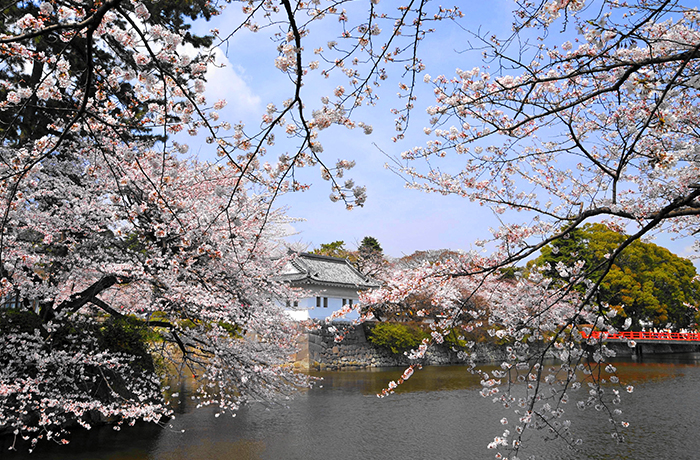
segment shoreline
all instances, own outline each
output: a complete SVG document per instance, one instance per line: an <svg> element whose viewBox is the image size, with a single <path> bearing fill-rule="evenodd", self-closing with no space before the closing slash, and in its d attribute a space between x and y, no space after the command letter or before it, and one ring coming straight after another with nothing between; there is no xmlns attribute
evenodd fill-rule
<svg viewBox="0 0 700 460"><path fill-rule="evenodd" d="M412 363L405 355L393 353L387 349L375 346L368 341L363 325L354 325L334 322L333 326L345 337L339 342L335 342L336 332L328 331L329 325L322 325L301 335L300 348L292 365L299 370L331 371L336 370L355 370L373 368L406 366ZM700 345L676 344L637 344L636 348L631 348L624 343L608 343L607 347L616 352L616 357L637 358L647 355L700 352ZM427 351L422 365L444 365L467 364L471 361L459 353L451 350L446 346L432 346ZM497 363L507 360L507 344L501 345L482 342L474 345L470 350L476 363Z"/></svg>

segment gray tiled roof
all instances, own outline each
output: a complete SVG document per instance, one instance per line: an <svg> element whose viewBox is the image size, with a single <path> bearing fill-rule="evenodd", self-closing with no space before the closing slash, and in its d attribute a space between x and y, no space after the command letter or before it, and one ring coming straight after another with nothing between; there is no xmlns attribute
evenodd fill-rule
<svg viewBox="0 0 700 460"><path fill-rule="evenodd" d="M281 274L280 279L294 283L317 283L325 285L332 285L348 287L354 287L358 289L367 289L379 287L379 283L369 278L365 277L354 268L348 261L344 259L307 253L299 253L295 259L285 269Z"/></svg>

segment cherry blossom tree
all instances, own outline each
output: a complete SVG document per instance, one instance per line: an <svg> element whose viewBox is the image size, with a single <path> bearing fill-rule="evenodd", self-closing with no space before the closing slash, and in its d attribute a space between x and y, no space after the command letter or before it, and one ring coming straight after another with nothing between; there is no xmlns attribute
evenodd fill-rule
<svg viewBox="0 0 700 460"><path fill-rule="evenodd" d="M273 278L287 260L273 258L289 219L272 205L274 198L289 186L264 177L266 171L257 164L256 154L232 154L249 149L221 141L218 146L228 160L217 165L183 157L187 147L166 137L184 130L206 129L213 135L230 128L226 122L216 122L224 100L209 106L202 94L208 51L190 59L179 45L211 43L211 38L191 37L181 26L183 15L214 15L216 8L196 3L193 11L161 10L138 3L113 1L101 3L25 2L11 10L16 20L4 22L0 48L3 58L1 115L3 119L0 175L3 198L0 213L2 297L17 312L3 312L0 352L0 427L34 446L41 439L67 443L66 428L76 423L88 428L96 420L124 424L142 420L159 422L171 412L161 393L160 378L164 372L187 373L202 382L198 396L202 405L217 404L223 412L234 410L246 401L275 398L308 384L308 379L287 367L299 332L284 314L281 301L296 295ZM114 334L137 340L137 346L123 346ZM147 340L151 349L141 350L139 339Z"/></svg>
<svg viewBox="0 0 700 460"><path fill-rule="evenodd" d="M422 70L413 45L424 35L422 3L380 12L372 1L358 23L351 24L341 1L327 4L262 1L242 3L243 19L230 30L199 37L191 32L191 20L219 15L229 3L124 1L48 1L5 4L0 32L0 192L0 295L16 312L3 312L0 387L0 427L34 444L42 439L67 442L65 428L74 422L88 427L94 418L116 422L157 421L170 413L159 389L159 366L187 372L202 381L200 401L233 411L245 401L287 393L308 381L285 367L295 349L296 331L283 315L281 304L296 295L273 278L285 261L271 258L287 218L273 206L278 195L307 188L294 174L299 167L317 167L331 186L331 199L352 208L366 200L365 189L342 176L355 165L353 160L323 158L318 132L335 124L372 133L372 127L350 117L355 106L376 101L375 87L387 77L381 62L403 61L410 76ZM225 101L206 101L206 69L215 64L216 49L225 47L234 35L268 30L279 52L274 64L289 82L288 99L269 103L257 129L221 119ZM324 16L338 21L349 48L339 48L335 40L314 50L317 59L308 61L301 42ZM301 84L309 71L345 79L318 105L305 105ZM184 135L205 137L215 161L210 163L188 158ZM151 350L112 342L110 333L125 333L130 340L148 339ZM389 25L389 37L379 43L380 23ZM438 9L436 19L457 13ZM262 158L271 150L275 151L272 161ZM275 137L287 140L280 148Z"/></svg>
<svg viewBox="0 0 700 460"><path fill-rule="evenodd" d="M523 433L536 427L575 446L578 441L569 430L565 404L583 381L589 388L574 405L580 408L591 406L609 415L613 436L620 438L628 423L614 406L627 388L620 385L614 366L604 363L614 352L595 340L582 340L579 332L594 328L615 332L610 320L617 312L596 300L601 283L621 253L637 239L667 231L682 237L697 234L700 212L697 145L699 19L697 10L675 1L627 2L586 2L546 1L518 3L511 37L472 35L473 50L482 52L485 66L424 79L434 90L437 102L427 109L432 118L425 131L431 138L426 145L406 151L393 164L413 188L431 192L457 195L493 209L503 225L493 230L493 240L477 243L495 251L487 258L468 253L458 262L425 266L397 276L393 285L365 297L370 304L401 301L408 292L438 283L442 290L467 282L469 292L492 300L493 308L484 318L491 330L513 340L512 354L499 371L483 376L484 394L507 407L514 407L515 420L503 419L508 429L489 446L499 451L496 456L519 455ZM568 236L587 222L599 222L626 234L597 266L585 266L584 261L573 259L553 267L566 282L557 288L537 270L528 279L502 280L502 270L524 261L552 242ZM435 340L460 321L464 308L459 307L436 329ZM450 172L448 159L457 156L464 167ZM448 294L440 295L434 304L457 305ZM549 368L544 360L548 353L563 362ZM516 305L520 315L509 315L510 308Z"/></svg>
<svg viewBox="0 0 700 460"><path fill-rule="evenodd" d="M124 423L140 419L156 421L170 412L154 382L164 370L187 373L207 383L200 395L202 405L216 402L223 411L234 410L245 400L267 399L305 384L305 379L285 367L296 348L296 330L286 319L278 301L295 295L271 280L285 260L271 261L281 225L288 220L278 211L269 211L269 197L240 189L240 174L232 170L175 158L177 154L138 148L134 144L115 145L108 155L101 155L91 147L64 141L64 146L72 145L69 156L47 158L28 173L7 216L8 225L4 235L5 294L17 298L22 308L36 310L38 323L30 330L9 324L3 337L2 358L2 423L23 437L64 439L61 427L67 419L87 425L94 415ZM109 337L103 324L108 317L113 321L132 321L140 331L150 330L151 353L158 356L159 369L150 365L134 377L134 356L102 342ZM46 415L38 420L23 416L26 412ZM111 388L105 395L94 391L96 386ZM99 147L103 150L109 139L103 139Z"/></svg>
<svg viewBox="0 0 700 460"><path fill-rule="evenodd" d="M192 21L220 14L229 2L52 1L18 2L4 6L0 37L0 192L0 294L11 311L3 311L0 386L0 427L34 444L44 439L67 442L65 428L76 422L88 428L94 419L123 424L138 420L157 421L170 413L161 393L159 377L163 370L186 372L201 381L201 404L218 404L223 411L234 410L244 402L288 393L309 381L287 368L298 330L284 316L280 305L297 295L274 279L286 260L273 258L288 219L273 205L279 194L308 188L295 177L295 169L315 166L331 185L331 199L352 208L366 200L365 188L342 176L355 165L353 160L323 158L318 132L335 124L372 133L372 127L350 117L355 105L375 102L374 87L386 77L381 64L406 54L409 75L421 70L414 48L386 48L401 41L404 28L410 32L405 43L416 43L425 31L411 22L422 15L419 4L381 14L371 2L364 21L351 26L341 2L325 5L267 1L242 3L243 19L230 30L199 37L191 31ZM234 35L268 30L279 53L274 64L289 82L288 99L268 103L258 128L223 120L220 114L227 101L206 101L206 71ZM337 19L350 48L340 50L336 41L313 51L321 60L307 60L300 43L323 17ZM343 76L351 90L340 84L316 106L305 105L301 84L309 71ZM212 162L187 158L186 136L204 136ZM379 22L391 25L388 41L378 44ZM122 334L131 345L112 340L114 334ZM267 151L274 151L274 159L265 162ZM438 17L455 14L439 10Z"/></svg>

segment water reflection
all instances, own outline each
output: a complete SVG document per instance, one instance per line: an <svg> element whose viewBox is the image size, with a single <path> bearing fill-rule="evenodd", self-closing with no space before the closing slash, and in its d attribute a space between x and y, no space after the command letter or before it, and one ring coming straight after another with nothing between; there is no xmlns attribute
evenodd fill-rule
<svg viewBox="0 0 700 460"><path fill-rule="evenodd" d="M498 420L512 414L479 395L479 377L471 374L463 367L428 367L417 373L391 397L377 400L376 394L390 381L398 378L403 369L318 373L324 380L316 387L301 394L285 406L252 405L244 408L235 416L214 417L215 408L194 409L186 388L180 388L178 413L165 429L147 425L115 432L108 428L76 433L68 447L45 446L34 455L3 453L2 459L130 460L135 459L163 460L178 459L284 460L429 459L489 459L494 455L484 447L504 429ZM628 443L615 444L610 437L606 417L594 410L579 411L570 403L565 416L573 419L575 429L585 440L581 451L571 451L558 442L543 442L539 436L525 439L530 451L546 459L634 459L695 458L700 448L700 441L692 423L700 408L700 394L697 390L700 377L700 354L648 357L643 361L619 361L615 363L624 382L635 386L635 392L625 396L621 405L625 418L633 424L627 431Z"/></svg>
<svg viewBox="0 0 700 460"><path fill-rule="evenodd" d="M444 391L481 388L480 383L481 378L477 375L470 373L465 366L431 366L415 372L411 378L402 385L397 388L396 393ZM332 389L337 392L350 392L376 396L385 388L388 382L399 378L404 369L391 368L389 369L376 369L368 371L344 372L316 372L312 374L323 379L319 387L313 390ZM496 367L486 366L480 368L489 372Z"/></svg>

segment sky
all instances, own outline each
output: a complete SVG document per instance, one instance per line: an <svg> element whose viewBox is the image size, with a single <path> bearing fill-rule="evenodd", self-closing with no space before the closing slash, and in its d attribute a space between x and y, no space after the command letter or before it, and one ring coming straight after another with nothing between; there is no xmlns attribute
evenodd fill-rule
<svg viewBox="0 0 700 460"><path fill-rule="evenodd" d="M422 131L428 120L425 108L433 103L432 86L418 82L418 98L410 127L403 141L394 142L390 139L396 134L394 120L390 110L403 104L396 96L400 67L396 67L380 91L380 102L374 107L357 109L355 118L373 126L372 135L336 126L322 131L319 138L324 148L322 156L329 165L340 159L354 160L357 166L344 176L367 188L368 198L364 207L347 211L342 203L331 203L329 183L322 180L317 168L298 170L298 179L312 184L309 191L285 195L278 202L292 217L303 219L294 223L289 241L310 250L323 244L342 239L348 249L354 249L365 236L375 236L388 256L399 257L421 250L435 249L472 250L476 240L489 238L491 229L499 226L499 220L489 209L459 197L429 194L405 188L405 180L384 167L388 160L417 145L424 145L429 138ZM209 67L206 96L209 103L225 98L228 103L221 116L232 123L241 122L256 128L268 102L281 106L283 100L289 97L292 85L274 64L277 51L266 30L255 34L245 30L216 52L222 67ZM469 4L466 18L457 25L446 21L435 24L437 31L423 41L420 48L428 74L452 76L456 68L468 69L484 65L480 52L466 50L472 42L465 29L504 35L510 31L512 0L496 0L488 3ZM332 93L334 87L345 80L326 80L311 73L302 91L306 100L319 105L321 96ZM231 5L225 13L208 23L200 21L194 29L202 33L216 27L223 32L240 21L240 6ZM308 44L323 44L337 37L337 25L330 19L310 33ZM660 235L655 242L686 258L693 255L690 240L674 241L667 235ZM190 152L205 160L213 160L213 148L198 138L189 139ZM294 147L279 141L268 153L271 164L284 151ZM306 48L305 62L315 59ZM449 166L460 167L456 159ZM350 10L349 15L364 13Z"/></svg>

